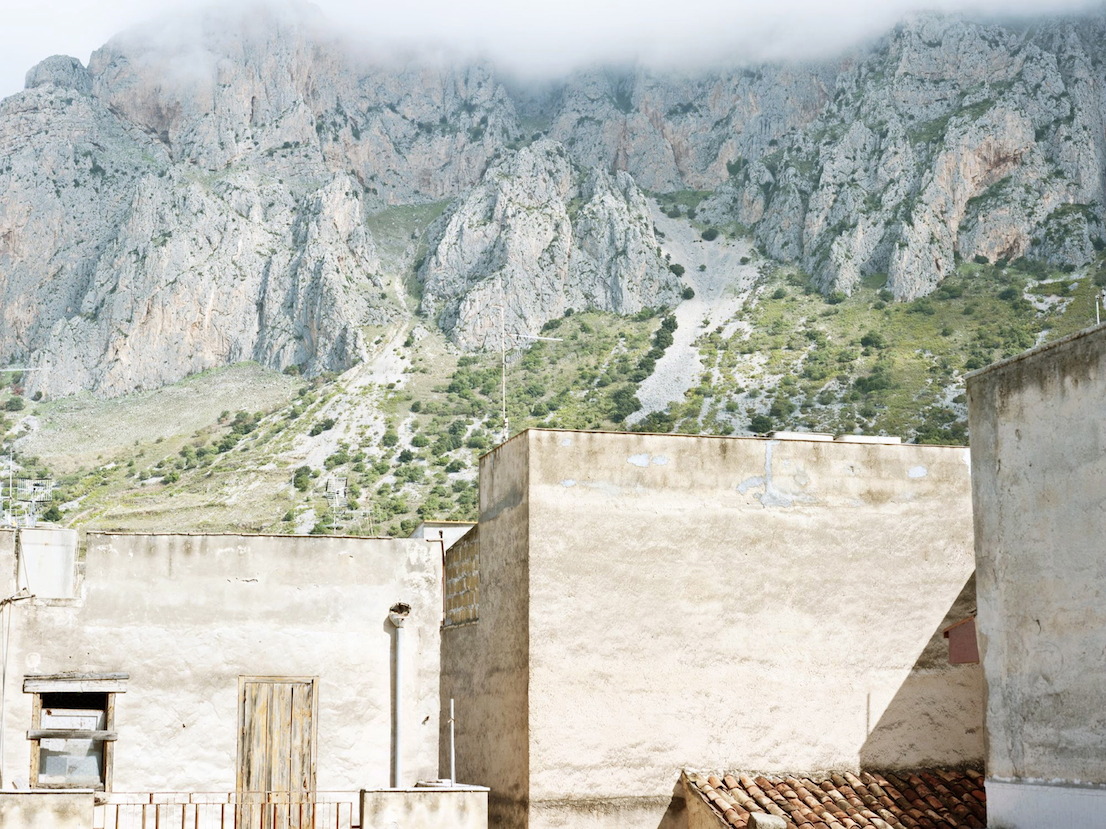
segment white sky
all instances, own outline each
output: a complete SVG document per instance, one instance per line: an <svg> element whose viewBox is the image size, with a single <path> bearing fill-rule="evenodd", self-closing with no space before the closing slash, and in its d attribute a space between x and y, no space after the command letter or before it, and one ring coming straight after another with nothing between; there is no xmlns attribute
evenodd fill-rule
<svg viewBox="0 0 1106 829"><path fill-rule="evenodd" d="M360 32L366 37L441 45L461 50L478 50L519 70L556 71L604 58L625 59L636 56L667 63L693 62L729 55L752 59L824 54L887 29L908 11L931 9L963 12L971 15L1060 13L1102 7L1102 0L559 0L544 3L508 0L315 0L315 5L344 32ZM171 12L211 3L183 0L4 0L0 6L0 98L22 89L25 72L44 57L68 53L87 63L90 54L116 33Z"/></svg>

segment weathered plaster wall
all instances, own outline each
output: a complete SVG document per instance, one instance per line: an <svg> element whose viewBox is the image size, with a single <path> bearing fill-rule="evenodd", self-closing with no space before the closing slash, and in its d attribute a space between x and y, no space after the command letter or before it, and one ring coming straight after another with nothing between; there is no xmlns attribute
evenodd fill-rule
<svg viewBox="0 0 1106 829"><path fill-rule="evenodd" d="M362 829L485 829L488 825L488 789L475 787L455 787L451 788L412 788L403 790L361 791L361 805Z"/></svg>
<svg viewBox="0 0 1106 829"><path fill-rule="evenodd" d="M529 689L528 550L529 536L526 497L528 475L524 437L519 436L483 457L480 470L479 565L480 582L479 623L443 628L441 699L446 710L451 696L456 699L457 778L461 783L490 786L489 821L494 826L525 826L529 789ZM443 773L448 773L448 745L442 744Z"/></svg>
<svg viewBox="0 0 1106 829"><path fill-rule="evenodd" d="M0 529L0 599L9 597L17 592L19 588L17 578L15 553L17 534L14 529Z"/></svg>
<svg viewBox="0 0 1106 829"><path fill-rule="evenodd" d="M633 795L666 801L681 768L688 766L796 772L869 766L900 767L980 761L982 754L982 692L979 666L948 666L941 629L968 612L973 564L968 456L963 448L533 431L527 434L530 457L530 799L556 801Z"/></svg>
<svg viewBox="0 0 1106 829"><path fill-rule="evenodd" d="M1098 328L975 374L968 382L979 595L979 629L988 690L988 776L1000 780L1106 784L1106 661L1106 561L1102 546L1106 521L1106 329ZM998 826L1044 826L1039 822L1018 819L1029 812L1024 799L1051 796L1044 787L1031 787L1015 798L1006 786L996 803L1019 803L1011 814L995 813ZM1082 801L1094 800L1099 822L1106 803L1106 791L1093 798L1084 791Z"/></svg>
<svg viewBox="0 0 1106 829"><path fill-rule="evenodd" d="M797 772L837 768L976 762L982 758L982 692L979 666L948 666L941 629L971 611L973 562L967 449L955 448L532 431L511 440L482 466L482 487L509 462L524 492L482 504L487 514L527 531L529 559L517 562L529 578L488 580L485 562L509 558L507 549L481 532L479 648L491 647L494 628L485 625L489 603L529 605L525 618L529 680L526 711L529 822L493 823L501 826L656 827L684 819L672 786L685 766ZM497 785L483 767L474 766L466 781ZM500 677L483 671L484 682L495 683ZM464 751L482 751L480 738Z"/></svg>
<svg viewBox="0 0 1106 829"><path fill-rule="evenodd" d="M80 793L62 793L2 792L0 796L0 826L12 829L93 829L93 796L92 792Z"/></svg>
<svg viewBox="0 0 1106 829"><path fill-rule="evenodd" d="M326 791L388 786L390 765L392 631L386 615L393 602L406 601L413 607L405 637L405 770L410 779L437 777L438 689L441 604L440 549L423 541L318 537L143 535L89 533L80 600L20 603L14 608L6 722L5 780L27 780L31 748L24 735L31 722L31 695L21 693L22 675L73 671L130 673L128 688L116 701L115 791L230 791L235 788L239 675L318 676L317 787ZM14 569L9 551L1 547L0 573Z"/></svg>

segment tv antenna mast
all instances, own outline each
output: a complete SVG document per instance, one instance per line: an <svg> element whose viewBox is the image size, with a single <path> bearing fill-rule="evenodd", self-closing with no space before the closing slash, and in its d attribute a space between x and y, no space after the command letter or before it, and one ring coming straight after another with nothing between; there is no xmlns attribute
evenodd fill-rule
<svg viewBox="0 0 1106 829"><path fill-rule="evenodd" d="M507 335L505 323L505 297L502 274L500 273L497 279L499 291L500 320L501 370L501 401L502 433L501 443L505 443L510 436L507 408L506 378L507 358ZM561 338L532 335L513 331L511 336L516 340L511 344L511 349L516 348L520 340L560 342Z"/></svg>

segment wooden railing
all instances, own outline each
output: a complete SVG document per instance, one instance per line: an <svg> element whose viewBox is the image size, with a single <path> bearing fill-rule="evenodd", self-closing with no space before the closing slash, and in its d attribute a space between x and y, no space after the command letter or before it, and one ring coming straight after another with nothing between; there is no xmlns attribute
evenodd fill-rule
<svg viewBox="0 0 1106 829"><path fill-rule="evenodd" d="M239 792L233 793L108 793L97 796L94 817L94 829L361 829L358 792Z"/></svg>

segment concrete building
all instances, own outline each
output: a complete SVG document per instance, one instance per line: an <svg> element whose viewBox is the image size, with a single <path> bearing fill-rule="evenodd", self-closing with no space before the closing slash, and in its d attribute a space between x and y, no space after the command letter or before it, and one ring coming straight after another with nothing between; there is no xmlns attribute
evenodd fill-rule
<svg viewBox="0 0 1106 829"><path fill-rule="evenodd" d="M985 369L968 378L979 598L978 622L987 688L987 794L992 826L1013 829L1106 826L1106 621L1106 424L1106 329L1100 326Z"/></svg>
<svg viewBox="0 0 1106 829"><path fill-rule="evenodd" d="M500 827L665 827L685 824L680 770L689 767L789 773L981 763L983 753L981 672L978 665L950 665L942 631L971 614L975 602L968 452L962 448L844 442L569 432L530 430L516 436L481 459L479 525L447 552L441 697L457 701L457 776L491 787L491 824Z"/></svg>
<svg viewBox="0 0 1106 829"><path fill-rule="evenodd" d="M6 633L2 653L5 687L0 692L0 769L4 789L95 789L108 827L134 800L194 804L165 816L179 825L226 826L249 825L253 814L273 814L258 826L358 825L363 790L412 787L417 780L438 778L439 663L441 608L441 548L424 540L270 536L89 533L78 568L74 533L67 531L0 531L0 596ZM0 796L0 817L41 811L38 801L15 795ZM85 822L72 824L49 818L44 826L91 826L91 813L56 798L46 801L51 810L77 810ZM368 798L370 812L398 813L395 799ZM285 792L281 803L265 800L272 791ZM465 819L456 826L483 826Z"/></svg>

